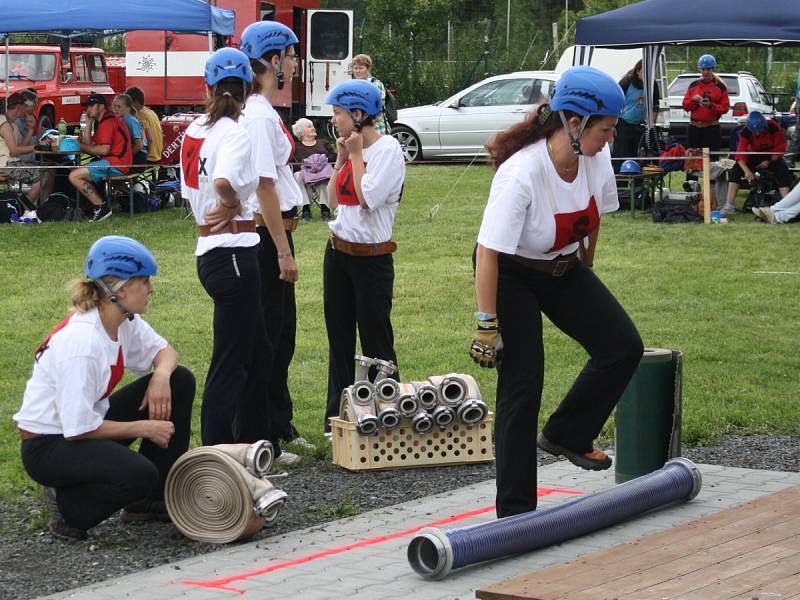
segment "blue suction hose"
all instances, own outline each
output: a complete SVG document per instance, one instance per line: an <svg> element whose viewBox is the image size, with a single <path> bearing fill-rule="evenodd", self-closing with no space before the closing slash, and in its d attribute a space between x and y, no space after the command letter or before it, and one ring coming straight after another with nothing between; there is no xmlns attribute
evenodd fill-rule
<svg viewBox="0 0 800 600"><path fill-rule="evenodd" d="M548 546L604 528L645 512L679 502L692 500L702 488L701 474L694 463L684 458L673 458L660 469L606 490L551 507L475 525L443 531L437 528L423 528L410 542L407 554L410 565L420 576L431 579L443 579L453 570L477 563Z"/></svg>

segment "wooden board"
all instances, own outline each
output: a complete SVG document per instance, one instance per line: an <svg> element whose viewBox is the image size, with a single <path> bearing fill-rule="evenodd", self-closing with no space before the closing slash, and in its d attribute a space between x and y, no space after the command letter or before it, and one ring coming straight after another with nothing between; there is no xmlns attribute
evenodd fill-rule
<svg viewBox="0 0 800 600"><path fill-rule="evenodd" d="M584 556L574 561L515 578L477 591L476 598L486 600L706 600L767 598L800 600L800 485L784 490L698 520L609 549Z"/></svg>

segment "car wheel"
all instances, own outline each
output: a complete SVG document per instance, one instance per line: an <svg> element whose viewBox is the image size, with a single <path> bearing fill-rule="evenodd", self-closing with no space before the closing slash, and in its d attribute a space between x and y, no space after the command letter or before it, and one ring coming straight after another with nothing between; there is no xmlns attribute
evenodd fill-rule
<svg viewBox="0 0 800 600"><path fill-rule="evenodd" d="M53 119L48 111L42 111L38 123L39 131L42 131L53 128Z"/></svg>
<svg viewBox="0 0 800 600"><path fill-rule="evenodd" d="M418 137L410 128L403 126L398 126L393 129L391 134L400 144L406 162L413 162L422 159L422 154L421 145Z"/></svg>

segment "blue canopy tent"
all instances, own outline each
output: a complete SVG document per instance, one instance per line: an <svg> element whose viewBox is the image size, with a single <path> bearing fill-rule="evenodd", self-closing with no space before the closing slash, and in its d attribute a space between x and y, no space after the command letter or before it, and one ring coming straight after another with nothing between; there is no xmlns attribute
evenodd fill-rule
<svg viewBox="0 0 800 600"><path fill-rule="evenodd" d="M720 46L800 46L800 22L796 0L727 0L723 3L713 0L645 0L621 8L577 20L575 45L612 48L643 47L643 80L647 82L645 98L648 129L652 129L652 92L657 58L665 45ZM583 57L589 53L585 52L575 54Z"/></svg>
<svg viewBox="0 0 800 600"><path fill-rule="evenodd" d="M233 11L215 7L202 0L138 0L134 2L109 2L105 0L26 0L18 3L4 3L0 32L5 33L38 32L48 32L66 37L72 37L87 32L145 30L166 30L180 32L209 32L226 36L234 34L235 15Z"/></svg>

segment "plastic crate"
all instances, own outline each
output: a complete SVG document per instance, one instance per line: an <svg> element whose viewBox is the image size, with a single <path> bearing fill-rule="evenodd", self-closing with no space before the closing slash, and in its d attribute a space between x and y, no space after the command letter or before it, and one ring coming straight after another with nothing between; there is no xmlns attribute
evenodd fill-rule
<svg viewBox="0 0 800 600"><path fill-rule="evenodd" d="M377 435L363 436L357 432L354 423L336 418L331 419L333 455L333 463L353 471L433 466L493 461L492 432L492 413L483 422L473 425L454 423L445 427L434 427L432 431L422 435L414 432L409 419L404 418L399 427L392 430L381 429Z"/></svg>

